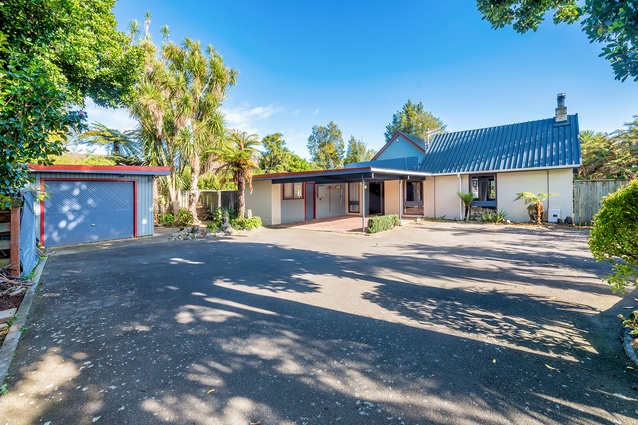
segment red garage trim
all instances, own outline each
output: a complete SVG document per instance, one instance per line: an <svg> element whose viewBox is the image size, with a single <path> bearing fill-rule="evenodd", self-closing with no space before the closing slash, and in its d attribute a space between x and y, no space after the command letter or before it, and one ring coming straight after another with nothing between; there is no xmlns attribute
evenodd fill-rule
<svg viewBox="0 0 638 425"><path fill-rule="evenodd" d="M137 200L137 180L133 179L94 178L40 178L40 183L41 193L45 193L45 181L90 181L113 182L122 182L133 183L133 237L138 238L138 226L137 213L138 209ZM45 200L43 199L40 204L40 244L46 247L44 238L45 222Z"/></svg>
<svg viewBox="0 0 638 425"><path fill-rule="evenodd" d="M106 166L82 165L47 165L29 164L27 167L33 171L46 172L66 172L89 173L97 173L130 174L161 175L170 175L170 167L156 166L128 166L124 165Z"/></svg>

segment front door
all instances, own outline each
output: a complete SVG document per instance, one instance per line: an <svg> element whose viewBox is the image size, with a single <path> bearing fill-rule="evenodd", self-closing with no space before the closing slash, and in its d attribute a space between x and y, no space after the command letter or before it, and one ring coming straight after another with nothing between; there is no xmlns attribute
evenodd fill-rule
<svg viewBox="0 0 638 425"><path fill-rule="evenodd" d="M305 220L311 220L315 218L315 183L304 183L305 201Z"/></svg>
<svg viewBox="0 0 638 425"><path fill-rule="evenodd" d="M368 182L369 192L369 199L368 203L369 207L369 215L379 214L383 214L383 182Z"/></svg>

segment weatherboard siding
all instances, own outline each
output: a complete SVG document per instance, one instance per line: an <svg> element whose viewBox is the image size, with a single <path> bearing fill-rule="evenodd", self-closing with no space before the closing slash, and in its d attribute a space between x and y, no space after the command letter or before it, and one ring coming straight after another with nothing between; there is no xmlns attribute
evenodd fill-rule
<svg viewBox="0 0 638 425"><path fill-rule="evenodd" d="M383 150L374 160L384 160L417 156L420 162L423 158L424 154L422 150L418 149L413 143L405 139L401 135L389 144L385 146Z"/></svg>

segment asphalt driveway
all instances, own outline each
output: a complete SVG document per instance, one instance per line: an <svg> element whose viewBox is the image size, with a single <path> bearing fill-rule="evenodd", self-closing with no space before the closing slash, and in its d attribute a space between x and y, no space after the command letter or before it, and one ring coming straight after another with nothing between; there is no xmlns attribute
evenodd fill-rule
<svg viewBox="0 0 638 425"><path fill-rule="evenodd" d="M0 424L245 424L259 421L263 424L638 424L638 375L622 352L617 314L632 305L634 294L618 297L600 279L606 268L594 262L587 248L586 230L421 222L374 236L291 229L262 229L248 235L196 241L127 241L64 251L49 259L11 369L7 395L0 396Z"/></svg>

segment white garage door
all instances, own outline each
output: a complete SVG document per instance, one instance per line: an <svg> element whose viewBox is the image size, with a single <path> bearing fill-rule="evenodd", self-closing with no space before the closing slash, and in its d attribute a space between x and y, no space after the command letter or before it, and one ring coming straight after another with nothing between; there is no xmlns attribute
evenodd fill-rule
<svg viewBox="0 0 638 425"><path fill-rule="evenodd" d="M50 247L124 238L130 238L134 236L134 183L117 181L68 180L60 181L46 179L46 192L52 196L44 200L43 219L42 244L46 247Z"/></svg>

